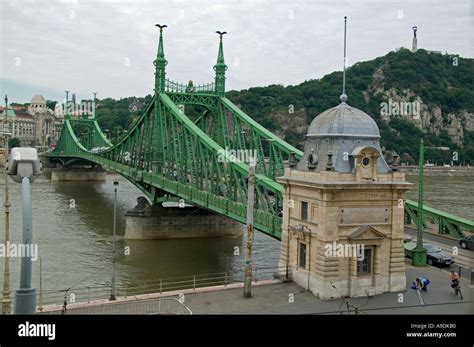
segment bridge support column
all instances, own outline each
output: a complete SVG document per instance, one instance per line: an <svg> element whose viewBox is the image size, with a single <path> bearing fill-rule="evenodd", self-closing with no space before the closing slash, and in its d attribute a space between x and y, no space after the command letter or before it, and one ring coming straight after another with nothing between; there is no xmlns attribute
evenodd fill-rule
<svg viewBox="0 0 474 347"><path fill-rule="evenodd" d="M106 181L106 171L99 166L100 167L89 168L83 167L65 168L63 167L51 169L51 180L54 181Z"/></svg>
<svg viewBox="0 0 474 347"><path fill-rule="evenodd" d="M141 240L152 239L198 238L199 237L237 237L243 235L244 225L229 218L197 207L164 207L160 205L151 206L143 196L137 199L138 204L133 210L127 211L125 216L126 220L125 235L125 239L137 239Z"/></svg>

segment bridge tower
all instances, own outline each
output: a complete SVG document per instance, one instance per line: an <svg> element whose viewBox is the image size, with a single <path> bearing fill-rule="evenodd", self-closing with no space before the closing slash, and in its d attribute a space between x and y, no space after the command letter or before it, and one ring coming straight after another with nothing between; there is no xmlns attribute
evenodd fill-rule
<svg viewBox="0 0 474 347"><path fill-rule="evenodd" d="M223 44L223 36L227 32L216 31L217 34L219 34L219 45L217 61L214 67L215 75L215 90L217 95L221 96L225 96L225 73L228 67L225 63L224 59Z"/></svg>
<svg viewBox="0 0 474 347"><path fill-rule="evenodd" d="M281 228L282 188L274 179L283 174L284 161L291 156L298 160L303 153L263 127L224 96L227 65L224 58L223 37L227 32L218 31L219 41L214 80L210 83L194 84L190 81L186 84L171 80L167 76L163 32L166 25L157 24L159 35L156 55L154 60L155 74L154 94L140 117L133 122L117 143L111 144L101 130L96 118L87 119L73 115L65 117L65 124L55 151L44 154L66 172L71 166L98 165L120 174L141 190L145 197L139 199L137 207L127 213L125 238L159 238L207 236L211 234L237 236L242 234L242 223L246 222L248 162L255 161L259 163L256 169L255 210L255 228L279 240ZM191 216L174 231L168 227L183 219L183 214Z"/></svg>
<svg viewBox="0 0 474 347"><path fill-rule="evenodd" d="M167 27L167 25L156 24L160 31L159 38L159 43L158 47L156 60L154 61L155 69L155 93L163 93L165 89L165 85L166 75L165 69L168 62L165 58L164 52L163 37L163 29Z"/></svg>

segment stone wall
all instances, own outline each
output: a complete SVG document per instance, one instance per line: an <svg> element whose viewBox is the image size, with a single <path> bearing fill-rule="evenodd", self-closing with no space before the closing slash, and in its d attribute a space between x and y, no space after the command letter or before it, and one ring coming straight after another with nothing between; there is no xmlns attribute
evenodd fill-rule
<svg viewBox="0 0 474 347"><path fill-rule="evenodd" d="M54 181L106 181L106 177L107 173L105 171L101 170L76 169L63 170L53 169L51 172L51 180Z"/></svg>
<svg viewBox="0 0 474 347"><path fill-rule="evenodd" d="M171 207L153 206L149 212L130 211L126 213L126 217L125 238L142 240L151 239L165 239L208 237L221 236L235 237L243 235L244 225L227 217L210 212L206 210L194 207Z"/></svg>

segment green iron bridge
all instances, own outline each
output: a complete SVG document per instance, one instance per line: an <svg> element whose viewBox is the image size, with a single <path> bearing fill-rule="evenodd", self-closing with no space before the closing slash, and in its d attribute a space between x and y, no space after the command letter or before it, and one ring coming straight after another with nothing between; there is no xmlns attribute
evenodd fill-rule
<svg viewBox="0 0 474 347"><path fill-rule="evenodd" d="M45 154L53 162L59 163L64 167L92 163L117 172L140 189L152 204L183 199L188 203L213 211L243 223L246 221L248 164L239 160L227 149L251 151L257 156L254 222L255 228L277 239L281 237L283 189L275 178L283 175L284 161L293 158L298 161L304 154L263 127L242 111L225 96L226 65L223 50L223 33L217 32L220 37L214 82L206 85L180 84L166 78L166 65L163 41L163 26L157 25L160 30L157 56L154 62L155 70L155 84L154 95L142 114L119 142L113 145L102 132L95 118L95 97L93 116L81 116L66 114L63 129L55 150ZM474 230L474 223L467 224L450 216L439 214L443 221L442 230L462 235L462 229ZM203 109L197 117L190 117L184 112L186 104ZM406 203L408 216L413 218L416 214L416 204Z"/></svg>

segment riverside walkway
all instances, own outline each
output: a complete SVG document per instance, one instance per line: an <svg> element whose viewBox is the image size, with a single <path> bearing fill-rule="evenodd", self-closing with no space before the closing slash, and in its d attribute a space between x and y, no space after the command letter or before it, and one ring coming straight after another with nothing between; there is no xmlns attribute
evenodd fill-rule
<svg viewBox="0 0 474 347"><path fill-rule="evenodd" d="M311 293L291 282L284 282L277 279L260 281L253 286L252 298L246 299L242 297L243 287L242 283L183 290L163 293L149 294L125 298L119 298L115 303L107 300L98 300L87 303L77 303L69 305L66 314L190 314L368 314L474 314L474 285L470 285L470 278L461 277L463 300L455 296L449 285L449 271L432 267L415 268L407 261L406 265L407 283L408 289L402 292L384 294L371 297L367 297L329 300L320 300ZM428 277L431 282L427 292L423 292L422 296L425 304L421 303L416 291L409 288L412 281L419 276ZM62 309L60 305L52 305L43 307L43 314L62 314ZM159 301L163 308L159 311Z"/></svg>

